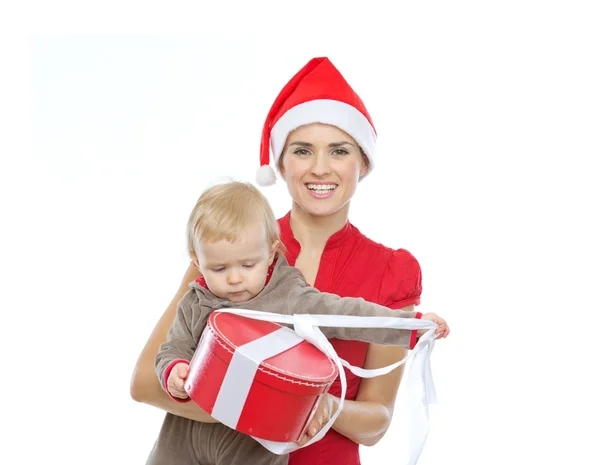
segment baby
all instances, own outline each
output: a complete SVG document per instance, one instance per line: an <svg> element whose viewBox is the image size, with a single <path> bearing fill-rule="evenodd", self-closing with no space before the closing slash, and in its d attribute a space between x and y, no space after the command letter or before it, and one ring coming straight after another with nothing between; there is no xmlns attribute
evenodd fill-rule
<svg viewBox="0 0 600 465"><path fill-rule="evenodd" d="M391 310L360 298L342 298L336 295L321 292L307 284L301 272L288 264L280 241L277 221L266 199L255 187L248 183L232 182L211 187L201 195L190 216L187 227L188 251L201 276L190 284L190 289L179 303L176 317L165 342L161 347L155 361L156 371L163 387L175 401L190 401L183 387L188 373L188 367L211 312L220 308L240 308L285 314L302 313L407 318L417 318L417 312ZM288 455L274 455L250 437L218 423L202 423L168 414L147 463L151 464L254 465L287 465ZM345 328L323 327L322 332L329 338L336 338L412 348L423 331L374 328ZM436 334L444 338L449 332L446 322L434 313L426 313L421 318L438 323Z"/></svg>

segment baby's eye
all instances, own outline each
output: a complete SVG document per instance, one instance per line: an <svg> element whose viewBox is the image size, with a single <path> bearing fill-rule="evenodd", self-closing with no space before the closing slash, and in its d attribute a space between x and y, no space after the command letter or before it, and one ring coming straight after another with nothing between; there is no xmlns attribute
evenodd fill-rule
<svg viewBox="0 0 600 465"><path fill-rule="evenodd" d="M256 265L254 264L244 264L243 267L246 268L252 268Z"/></svg>
<svg viewBox="0 0 600 465"><path fill-rule="evenodd" d="M214 268L210 269L214 272L218 272L216 273L224 271L226 269L223 267L217 267L219 268Z"/></svg>

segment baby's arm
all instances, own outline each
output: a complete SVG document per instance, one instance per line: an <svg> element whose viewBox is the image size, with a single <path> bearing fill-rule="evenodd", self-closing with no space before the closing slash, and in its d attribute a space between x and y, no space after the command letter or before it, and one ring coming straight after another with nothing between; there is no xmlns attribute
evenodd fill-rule
<svg viewBox="0 0 600 465"><path fill-rule="evenodd" d="M321 292L307 285L294 287L288 300L287 312L299 314L321 314L380 317L403 318L420 318L421 314L413 311L391 310L380 305L368 302L361 298L343 298L333 294ZM383 328L355 328L333 327L319 327L326 337L350 340L355 340L384 345L394 345L409 349L413 347L417 337L417 333L410 330Z"/></svg>
<svg viewBox="0 0 600 465"><path fill-rule="evenodd" d="M162 387L174 400L182 401L184 399L189 399L183 388L184 381L187 376L189 363L193 356L197 343L192 327L192 305L196 297L194 291L189 291L179 302L176 315L172 325L168 332L166 341L161 345L155 360L155 368Z"/></svg>

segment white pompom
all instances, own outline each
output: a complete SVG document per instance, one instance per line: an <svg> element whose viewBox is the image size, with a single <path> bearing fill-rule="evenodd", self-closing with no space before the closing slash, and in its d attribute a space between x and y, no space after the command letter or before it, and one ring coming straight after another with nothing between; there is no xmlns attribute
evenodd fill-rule
<svg viewBox="0 0 600 465"><path fill-rule="evenodd" d="M263 165L257 170L256 175L256 180L259 186L270 186L275 184L276 180L276 176L274 171L272 167L268 165Z"/></svg>

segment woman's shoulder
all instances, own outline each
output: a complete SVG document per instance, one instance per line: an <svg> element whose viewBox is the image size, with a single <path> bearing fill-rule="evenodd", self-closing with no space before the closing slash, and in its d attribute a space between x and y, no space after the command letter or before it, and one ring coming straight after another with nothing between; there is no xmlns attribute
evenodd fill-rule
<svg viewBox="0 0 600 465"><path fill-rule="evenodd" d="M418 262L412 253L404 248L393 248L385 245L364 235L356 226L350 224L353 237L353 246L363 249L363 252L371 255L376 262L388 266L401 267L413 265Z"/></svg>
<svg viewBox="0 0 600 465"><path fill-rule="evenodd" d="M368 268L370 274L376 276L380 283L378 301L383 305L393 308L400 308L410 305L419 305L422 288L422 277L420 264L414 255L408 250L404 248L394 249L367 237L354 227L353 234L355 238L355 253L359 254L364 258L357 260L363 262Z"/></svg>

